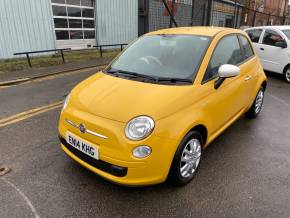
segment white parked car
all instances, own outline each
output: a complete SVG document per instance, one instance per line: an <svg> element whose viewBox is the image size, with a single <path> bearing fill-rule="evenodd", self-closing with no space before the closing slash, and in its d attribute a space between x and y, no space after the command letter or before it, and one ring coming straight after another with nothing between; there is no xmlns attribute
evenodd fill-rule
<svg viewBox="0 0 290 218"><path fill-rule="evenodd" d="M247 33L252 41L256 51L257 55L260 57L261 63L264 69L269 71L278 73L283 74L286 81L290 84L290 26L264 26L260 27L257 27L245 29Z"/></svg>

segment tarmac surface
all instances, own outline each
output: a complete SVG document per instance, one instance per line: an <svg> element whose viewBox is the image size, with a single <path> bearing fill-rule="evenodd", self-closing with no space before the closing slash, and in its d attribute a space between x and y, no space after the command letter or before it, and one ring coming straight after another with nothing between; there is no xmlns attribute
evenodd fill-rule
<svg viewBox="0 0 290 218"><path fill-rule="evenodd" d="M266 97L262 113L256 120L250 120L242 117L228 129L205 150L199 171L195 179L188 186L177 188L173 187L166 183L150 187L136 188L128 188L112 184L83 168L64 154L59 145L57 127L60 107L45 111L36 115L11 124L0 127L0 168L4 166L11 168L11 172L0 177L0 217L264 217L290 217L290 95L290 85L283 82L281 77L270 75ZM44 80L27 83L0 89L0 120L22 112L63 100L65 96L76 84L96 71L87 69L71 75L64 75Z"/></svg>

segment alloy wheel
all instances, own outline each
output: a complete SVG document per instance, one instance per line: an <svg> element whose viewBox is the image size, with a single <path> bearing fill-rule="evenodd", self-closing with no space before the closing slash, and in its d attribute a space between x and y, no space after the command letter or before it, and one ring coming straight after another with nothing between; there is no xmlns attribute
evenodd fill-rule
<svg viewBox="0 0 290 218"><path fill-rule="evenodd" d="M286 81L290 83L290 69L288 69L285 73L285 77Z"/></svg>
<svg viewBox="0 0 290 218"><path fill-rule="evenodd" d="M264 94L263 90L260 90L256 98L255 105L255 113L257 114L261 111L263 103L264 95Z"/></svg>
<svg viewBox="0 0 290 218"><path fill-rule="evenodd" d="M197 139L191 139L191 140L187 142L186 146L184 148L181 156L180 165L180 172L182 177L187 178L192 176L197 169L200 161L201 155L201 144L199 140Z"/></svg>

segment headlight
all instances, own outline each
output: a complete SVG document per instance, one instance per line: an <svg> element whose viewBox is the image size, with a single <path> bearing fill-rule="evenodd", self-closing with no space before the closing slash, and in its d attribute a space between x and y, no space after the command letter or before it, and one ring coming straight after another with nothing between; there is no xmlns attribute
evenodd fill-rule
<svg viewBox="0 0 290 218"><path fill-rule="evenodd" d="M154 122L152 118L145 116L141 116L134 118L130 121L128 123L125 129L125 133L126 137L132 140L136 141L141 140L145 138L150 135L154 128Z"/></svg>
<svg viewBox="0 0 290 218"><path fill-rule="evenodd" d="M69 93L65 99L62 110L66 110L65 109L67 106L69 101L70 95Z"/></svg>

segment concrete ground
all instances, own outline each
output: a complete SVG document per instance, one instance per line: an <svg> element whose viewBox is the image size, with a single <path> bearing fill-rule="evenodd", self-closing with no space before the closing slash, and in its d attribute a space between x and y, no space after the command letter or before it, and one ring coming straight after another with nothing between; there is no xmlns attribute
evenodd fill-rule
<svg viewBox="0 0 290 218"><path fill-rule="evenodd" d="M189 185L179 188L175 188L166 183L151 187L135 188L126 188L109 183L80 166L65 155L60 148L57 136L57 125L60 107L0 128L0 166L7 166L13 170L7 175L0 177L0 217L264 217L290 217L290 211L290 100L290 85L283 82L281 78L270 76L263 112L256 120L248 120L243 117L228 129L206 149L198 175ZM96 70L84 70L79 73L70 75L65 75L49 79L0 89L0 119L34 108L62 100L75 84L92 74Z"/></svg>

